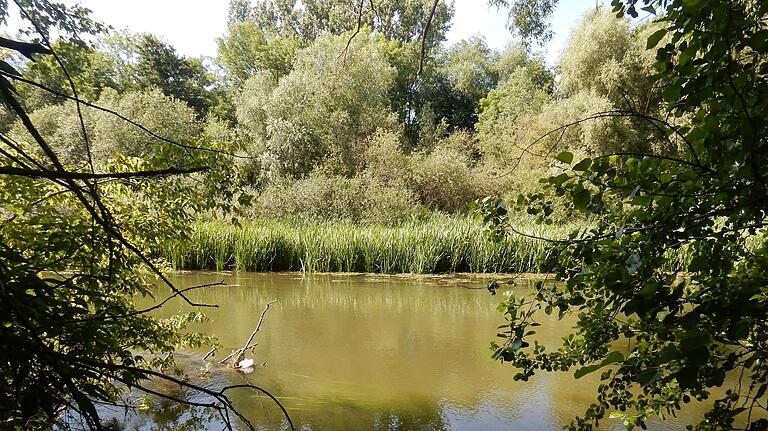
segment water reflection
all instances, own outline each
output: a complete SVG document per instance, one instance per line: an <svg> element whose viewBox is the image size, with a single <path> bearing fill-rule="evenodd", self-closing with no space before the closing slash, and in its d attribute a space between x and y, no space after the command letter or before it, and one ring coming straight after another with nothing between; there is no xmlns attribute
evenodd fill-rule
<svg viewBox="0 0 768 431"><path fill-rule="evenodd" d="M575 381L570 374L543 374L527 382L513 382L513 368L491 361L489 345L502 319L496 308L500 298L489 295L481 280L466 278L421 278L342 276L335 275L303 277L295 274L228 274L195 272L177 276L175 281L182 287L224 280L230 285L192 292L193 301L219 304L220 308L205 311L211 320L192 328L217 335L226 353L241 346L255 326L265 302L276 299L257 338L256 363L267 362L248 375L232 370L220 370L209 377L212 387L251 382L279 396L299 429L310 430L509 430L556 430L584 411L593 400L597 374ZM261 430L284 429L286 425L278 408L263 396L247 389L230 393L234 402ZM172 429L170 423L191 421L195 414L156 404L154 416L130 419L129 429ZM555 345L574 322L557 321L554 317L541 325L537 335L544 344ZM682 429L681 423L696 422L703 412L693 407L676 421L650 424L653 430ZM193 352L179 359L189 369L201 368L200 352ZM215 418L199 416L197 429L222 429ZM163 310L164 315L187 309L178 300ZM623 429L619 420L606 420L604 430ZM524 291L532 287L524 284L514 288Z"/></svg>

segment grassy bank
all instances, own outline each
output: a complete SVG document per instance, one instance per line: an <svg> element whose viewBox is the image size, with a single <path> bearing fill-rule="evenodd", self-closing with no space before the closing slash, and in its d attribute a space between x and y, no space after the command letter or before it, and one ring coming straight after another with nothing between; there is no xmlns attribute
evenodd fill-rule
<svg viewBox="0 0 768 431"><path fill-rule="evenodd" d="M175 245L166 250L166 256L176 269L200 269L262 271L409 273L421 274L455 272L492 273L517 272L540 272L553 248L551 244L517 235L504 242L494 242L485 235L481 224L467 219L436 217L428 221L412 222L396 227L372 226L360 226L344 223L294 223L286 221L264 220L246 222L240 227L218 222L201 222L194 226L190 242ZM531 226L521 228L525 233L553 238L564 238L575 226Z"/></svg>

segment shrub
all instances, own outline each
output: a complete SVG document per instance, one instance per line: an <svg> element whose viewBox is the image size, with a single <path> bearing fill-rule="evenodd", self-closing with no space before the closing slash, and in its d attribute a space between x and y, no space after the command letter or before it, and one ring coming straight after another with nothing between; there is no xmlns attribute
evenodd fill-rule
<svg viewBox="0 0 768 431"><path fill-rule="evenodd" d="M118 156L136 157L159 164L183 166L189 156L185 150L156 138L112 114L81 106L92 152L93 160L97 163L103 163ZM190 143L201 137L202 127L193 110L184 102L165 96L158 90L118 94L112 90L106 90L99 101L99 105L117 112L142 125L159 136L181 143ZM45 138L65 163L72 165L84 163L87 159L80 123L74 102L70 101L63 104L41 108L31 114L31 118ZM22 124L18 123L13 126L12 132L15 137L26 142L31 142L31 137Z"/></svg>
<svg viewBox="0 0 768 431"><path fill-rule="evenodd" d="M374 178L362 177L347 178L342 176L329 176L319 171L315 171L306 178L299 180L286 180L278 181L265 188L258 197L254 206L251 210L251 215L274 217L285 217L299 219L309 219L321 221L344 221L352 223L396 224L408 219L419 217L425 211L420 206L416 197L410 190L381 183Z"/></svg>
<svg viewBox="0 0 768 431"><path fill-rule="evenodd" d="M425 205L433 209L453 213L465 211L468 203L482 196L484 191L479 187L476 177L468 165L467 157L456 150L439 147L427 154L415 154L412 161L413 177L410 184Z"/></svg>
<svg viewBox="0 0 768 431"><path fill-rule="evenodd" d="M379 129L373 136L368 147L363 155L363 159L365 167L365 174L370 177L385 184L402 186L408 179L412 177L410 158L402 152L400 137L397 133L391 131Z"/></svg>

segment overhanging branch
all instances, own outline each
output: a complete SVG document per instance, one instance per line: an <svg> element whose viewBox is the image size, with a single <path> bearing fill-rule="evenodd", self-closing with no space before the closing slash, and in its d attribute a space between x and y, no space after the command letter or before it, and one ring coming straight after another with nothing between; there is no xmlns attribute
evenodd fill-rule
<svg viewBox="0 0 768 431"><path fill-rule="evenodd" d="M206 171L211 168L206 167L199 167L187 169L170 168L159 170L153 170L129 172L103 173L90 173L66 171L50 171L21 168L6 166L0 166L0 175L10 175L34 178L62 179L79 180L106 179L121 179L140 178L188 174Z"/></svg>

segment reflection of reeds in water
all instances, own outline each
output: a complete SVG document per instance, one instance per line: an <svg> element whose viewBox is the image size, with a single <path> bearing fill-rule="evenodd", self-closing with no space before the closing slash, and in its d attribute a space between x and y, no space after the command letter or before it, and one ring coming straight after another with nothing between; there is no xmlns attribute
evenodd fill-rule
<svg viewBox="0 0 768 431"><path fill-rule="evenodd" d="M313 275L305 277L288 274L257 274L237 273L223 274L197 272L171 277L181 287L226 281L226 286L189 292L190 299L199 302L221 304L231 303L252 305L257 308L275 298L279 304L311 310L321 310L334 309L355 312L368 312L380 310L398 314L407 311L417 311L429 314L474 315L491 313L496 316L495 306L502 300L501 296L491 296L485 288L486 280L474 278L437 276L416 278L392 276L338 275ZM532 279L525 278L517 281L508 288L524 294L532 291Z"/></svg>
<svg viewBox="0 0 768 431"><path fill-rule="evenodd" d="M523 272L539 272L544 268L547 257L555 248L547 242L516 235L498 243L487 236L482 225L467 219L451 218L437 218L426 222L414 222L395 227L373 226L359 226L343 223L311 224L293 224L283 221L264 220L245 223L240 227L218 222L206 222L195 225L190 241L169 246L165 253L176 269L232 269L246 271L360 272L373 273L414 273L419 274L461 272L488 273ZM565 238L576 226L549 226L530 225L517 228L526 234L554 238Z"/></svg>

